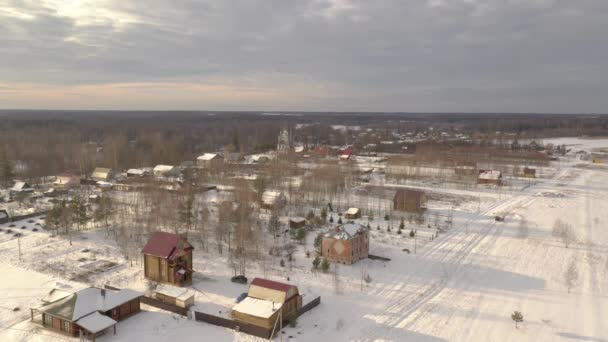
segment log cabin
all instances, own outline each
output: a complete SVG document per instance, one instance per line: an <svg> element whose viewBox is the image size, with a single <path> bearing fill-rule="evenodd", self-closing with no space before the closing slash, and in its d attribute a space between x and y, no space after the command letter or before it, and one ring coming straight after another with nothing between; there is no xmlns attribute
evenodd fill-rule
<svg viewBox="0 0 608 342"><path fill-rule="evenodd" d="M144 258L144 272L145 278L162 283L172 284L178 286L184 286L192 283L192 275L193 271L192 262L192 253L193 247L184 237L177 234L162 232L155 232L151 237L142 251Z"/></svg>

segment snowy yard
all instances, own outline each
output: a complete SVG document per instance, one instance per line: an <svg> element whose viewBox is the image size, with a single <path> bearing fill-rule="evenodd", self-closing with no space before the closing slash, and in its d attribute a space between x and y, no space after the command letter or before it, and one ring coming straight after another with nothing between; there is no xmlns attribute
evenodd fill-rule
<svg viewBox="0 0 608 342"><path fill-rule="evenodd" d="M390 262L364 260L351 266L333 266L328 274L311 271L311 258L306 258L306 251L311 251L315 233L308 234L306 246L298 245L294 263L282 268L277 257L264 267L252 265L248 277L265 277L298 285L305 302L321 295L321 305L301 317L296 328L284 328L283 340L302 341L579 341L608 342L608 326L604 321L608 311L608 167L580 168L581 161L572 158L561 163L551 178L539 179L530 185L498 193L492 190L434 189L439 192L475 198L454 205L453 201L433 201L430 211L453 216L453 227L432 240L437 229L421 228L416 240L409 237L410 222L401 235L396 234L399 221L393 219L391 232L386 231L387 222L380 216L369 222L372 230L370 253L390 258ZM0 285L0 341L46 341L77 340L49 331L29 322L29 311L51 288L62 287L71 289L108 284L146 291L149 285L144 279L141 261L126 262L113 241L105 239L102 230L74 235L72 247L64 237L53 237L39 227L40 218L0 226L0 271L4 275ZM98 341L262 341L257 338L143 306L145 311L118 324L117 335L106 334ZM247 291L247 286L231 283L232 269L228 267L226 257L211 248L207 253L195 246L194 254L196 310L227 316L237 296ZM574 236L567 249L562 240L552 235L552 229L557 218L572 226ZM581 148L608 147L608 140L588 140L568 138L556 141ZM564 275L572 264L577 275L569 294ZM525 316L517 330L510 315L517 310ZM505 222L495 222L494 215L505 215ZM362 281L366 273L372 278L370 284ZM13 235L17 232L23 233L19 240Z"/></svg>

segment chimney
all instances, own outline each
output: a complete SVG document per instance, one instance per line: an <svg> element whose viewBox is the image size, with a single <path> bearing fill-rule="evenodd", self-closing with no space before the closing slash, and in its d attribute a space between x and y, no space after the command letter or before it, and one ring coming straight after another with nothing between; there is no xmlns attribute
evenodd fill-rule
<svg viewBox="0 0 608 342"><path fill-rule="evenodd" d="M105 288L101 288L101 296L105 299L106 292Z"/></svg>

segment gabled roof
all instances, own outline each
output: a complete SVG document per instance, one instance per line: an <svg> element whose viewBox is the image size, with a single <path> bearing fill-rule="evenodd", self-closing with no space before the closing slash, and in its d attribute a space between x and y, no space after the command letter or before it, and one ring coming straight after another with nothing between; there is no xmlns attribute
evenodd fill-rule
<svg viewBox="0 0 608 342"><path fill-rule="evenodd" d="M351 222L335 227L332 231L325 234L325 237L341 240L349 240L359 234L367 232L369 230L367 227L357 223Z"/></svg>
<svg viewBox="0 0 608 342"><path fill-rule="evenodd" d="M91 178L95 178L106 179L108 178L111 172L111 170L110 168L106 168L98 167L96 168L95 168L91 176Z"/></svg>
<svg viewBox="0 0 608 342"><path fill-rule="evenodd" d="M173 170L174 166L168 165L156 165L153 170L155 172L167 172Z"/></svg>
<svg viewBox="0 0 608 342"><path fill-rule="evenodd" d="M16 191L20 191L24 190L29 189L31 188L29 184L25 182L21 181L16 181L14 185L11 189L11 190Z"/></svg>
<svg viewBox="0 0 608 342"><path fill-rule="evenodd" d="M217 158L221 158L221 155L214 153L205 153L197 158L197 160L204 161L209 161Z"/></svg>
<svg viewBox="0 0 608 342"><path fill-rule="evenodd" d="M143 254L151 255L160 257L165 258L169 258L178 250L182 250L193 249L193 247L183 238L179 235L170 233L162 232L155 232L150 238L142 251Z"/></svg>
<svg viewBox="0 0 608 342"><path fill-rule="evenodd" d="M360 210L361 209L352 207L350 208L346 211L346 214L353 215L354 215L360 212Z"/></svg>
<svg viewBox="0 0 608 342"><path fill-rule="evenodd" d="M142 294L133 290L125 289L118 291L89 287L41 307L37 310L70 321L75 321L94 312L99 311L105 312L130 301L134 299L142 296Z"/></svg>
<svg viewBox="0 0 608 342"><path fill-rule="evenodd" d="M251 285L253 285L278 291L284 292L286 293L292 289L297 287L295 285L287 284L270 280L261 278L255 278L251 283Z"/></svg>
<svg viewBox="0 0 608 342"><path fill-rule="evenodd" d="M479 179L492 180L497 180L501 178L502 176L501 172L500 171L490 170L481 170L478 177Z"/></svg>
<svg viewBox="0 0 608 342"><path fill-rule="evenodd" d="M78 325L91 333L95 334L104 330L116 324L117 322L109 317L101 314L97 311L80 319L76 322Z"/></svg>

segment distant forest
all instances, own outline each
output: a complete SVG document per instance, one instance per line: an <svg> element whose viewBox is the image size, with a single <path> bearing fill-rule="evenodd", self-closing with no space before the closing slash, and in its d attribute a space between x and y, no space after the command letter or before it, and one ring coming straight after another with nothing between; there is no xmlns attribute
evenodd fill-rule
<svg viewBox="0 0 608 342"><path fill-rule="evenodd" d="M178 164L186 160L193 160L203 152L226 151L250 153L267 151L276 148L279 131L286 128L293 132L294 139L307 145L322 144L349 144L349 136L356 136L356 132L348 131L337 134L331 125L341 125L385 132L387 136L392 132L418 132L430 130L458 131L483 139L496 139L497 135L507 134L523 139L535 139L559 136L600 136L608 133L608 116L598 115L502 114L475 114L453 113L430 114L400 113L272 113L248 112L84 111L31 111L5 110L0 112L0 155L16 163L19 172L19 163L26 164L22 176L26 178L37 177L65 172L86 173L97 165L121 169L160 164Z"/></svg>

